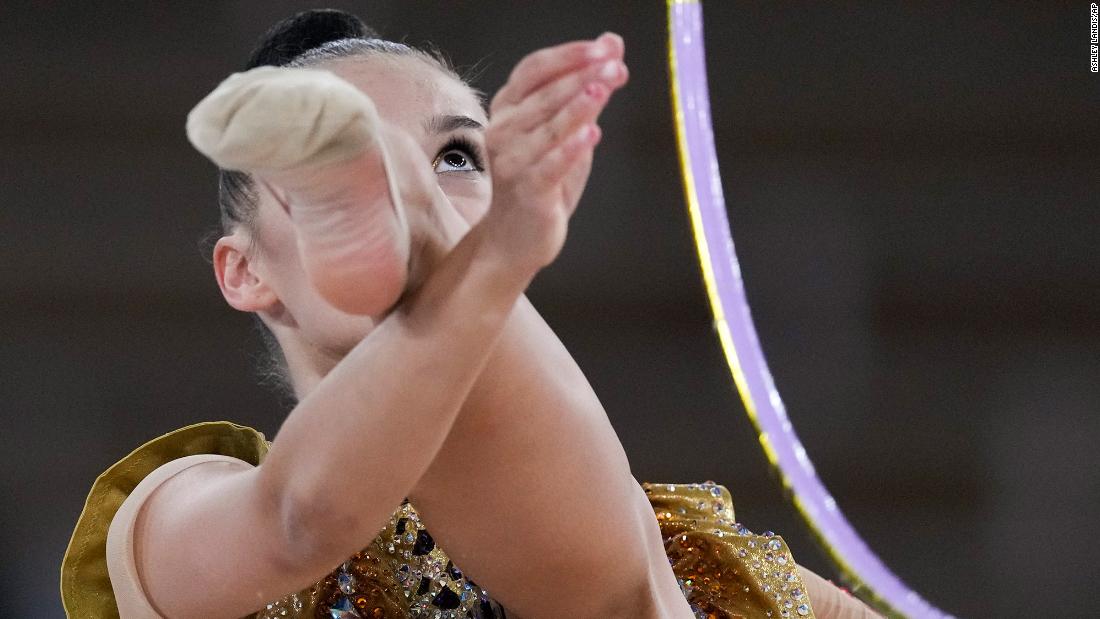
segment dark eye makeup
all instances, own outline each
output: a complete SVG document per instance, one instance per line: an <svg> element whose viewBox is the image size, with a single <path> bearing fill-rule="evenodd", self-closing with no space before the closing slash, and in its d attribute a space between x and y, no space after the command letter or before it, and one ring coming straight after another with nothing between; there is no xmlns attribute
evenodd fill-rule
<svg viewBox="0 0 1100 619"><path fill-rule="evenodd" d="M463 136L452 136L440 150L432 163L434 169L438 172L468 172L475 171L480 172L484 171L483 155L479 146ZM441 163L449 167L440 170Z"/></svg>

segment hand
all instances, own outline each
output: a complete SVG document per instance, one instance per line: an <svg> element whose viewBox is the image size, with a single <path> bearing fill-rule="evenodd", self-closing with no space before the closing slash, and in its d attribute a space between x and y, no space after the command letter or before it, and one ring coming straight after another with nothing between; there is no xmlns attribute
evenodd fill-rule
<svg viewBox="0 0 1100 619"><path fill-rule="evenodd" d="M621 38L609 32L593 41L572 42L534 52L519 62L505 85L492 100L486 138L493 180L493 197L490 210L478 225L484 227L486 241L511 268L529 271L530 277L557 257L564 242L568 220L576 207L591 168L593 151L602 134L595 121L614 91L624 86L629 76L623 60L624 46Z"/></svg>

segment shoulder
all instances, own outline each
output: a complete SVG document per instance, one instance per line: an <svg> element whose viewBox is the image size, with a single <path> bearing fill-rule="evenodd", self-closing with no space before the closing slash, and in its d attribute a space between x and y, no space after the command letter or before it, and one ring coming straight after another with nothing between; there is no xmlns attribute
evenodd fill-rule
<svg viewBox="0 0 1100 619"><path fill-rule="evenodd" d="M63 603L69 616L117 616L118 610L112 580L130 549L127 540L132 539L133 522L144 500L161 484L177 474L195 465L213 460L259 465L266 455L269 445L262 433L254 429L225 421L194 424L165 434L142 445L99 475L93 484L62 561L61 590ZM108 562L108 536L111 540L112 561Z"/></svg>

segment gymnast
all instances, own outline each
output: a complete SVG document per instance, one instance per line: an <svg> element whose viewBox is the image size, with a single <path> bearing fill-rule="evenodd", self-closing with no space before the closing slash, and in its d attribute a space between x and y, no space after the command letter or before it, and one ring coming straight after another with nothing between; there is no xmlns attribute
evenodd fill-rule
<svg viewBox="0 0 1100 619"><path fill-rule="evenodd" d="M222 235L213 248L214 275L227 304L260 320L297 402L273 439L229 422L202 422L153 439L97 479L62 565L62 594L69 616L174 617L520 617L524 618L873 617L871 611L827 581L797 566L784 541L773 534L754 535L735 521L729 492L718 484L639 484L594 391L564 347L523 294L530 281L559 254L601 138L597 118L613 94L628 82L622 38L611 34L536 51L521 60L489 105L439 55L380 38L353 15L317 9L276 24L259 43L246 72L230 76L190 112L186 130L194 146L219 166Z"/></svg>

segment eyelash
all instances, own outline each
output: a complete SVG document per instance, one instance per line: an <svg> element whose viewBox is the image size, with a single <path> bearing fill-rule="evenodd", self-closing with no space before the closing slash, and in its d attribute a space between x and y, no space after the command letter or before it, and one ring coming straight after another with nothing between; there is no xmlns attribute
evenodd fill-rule
<svg viewBox="0 0 1100 619"><path fill-rule="evenodd" d="M449 140L442 148L437 155L433 163L433 167L438 164L443 155L452 150L458 150L462 151L468 155L471 163L476 171L480 172L484 172L483 157L482 152L478 146L465 137L461 136L453 136Z"/></svg>

